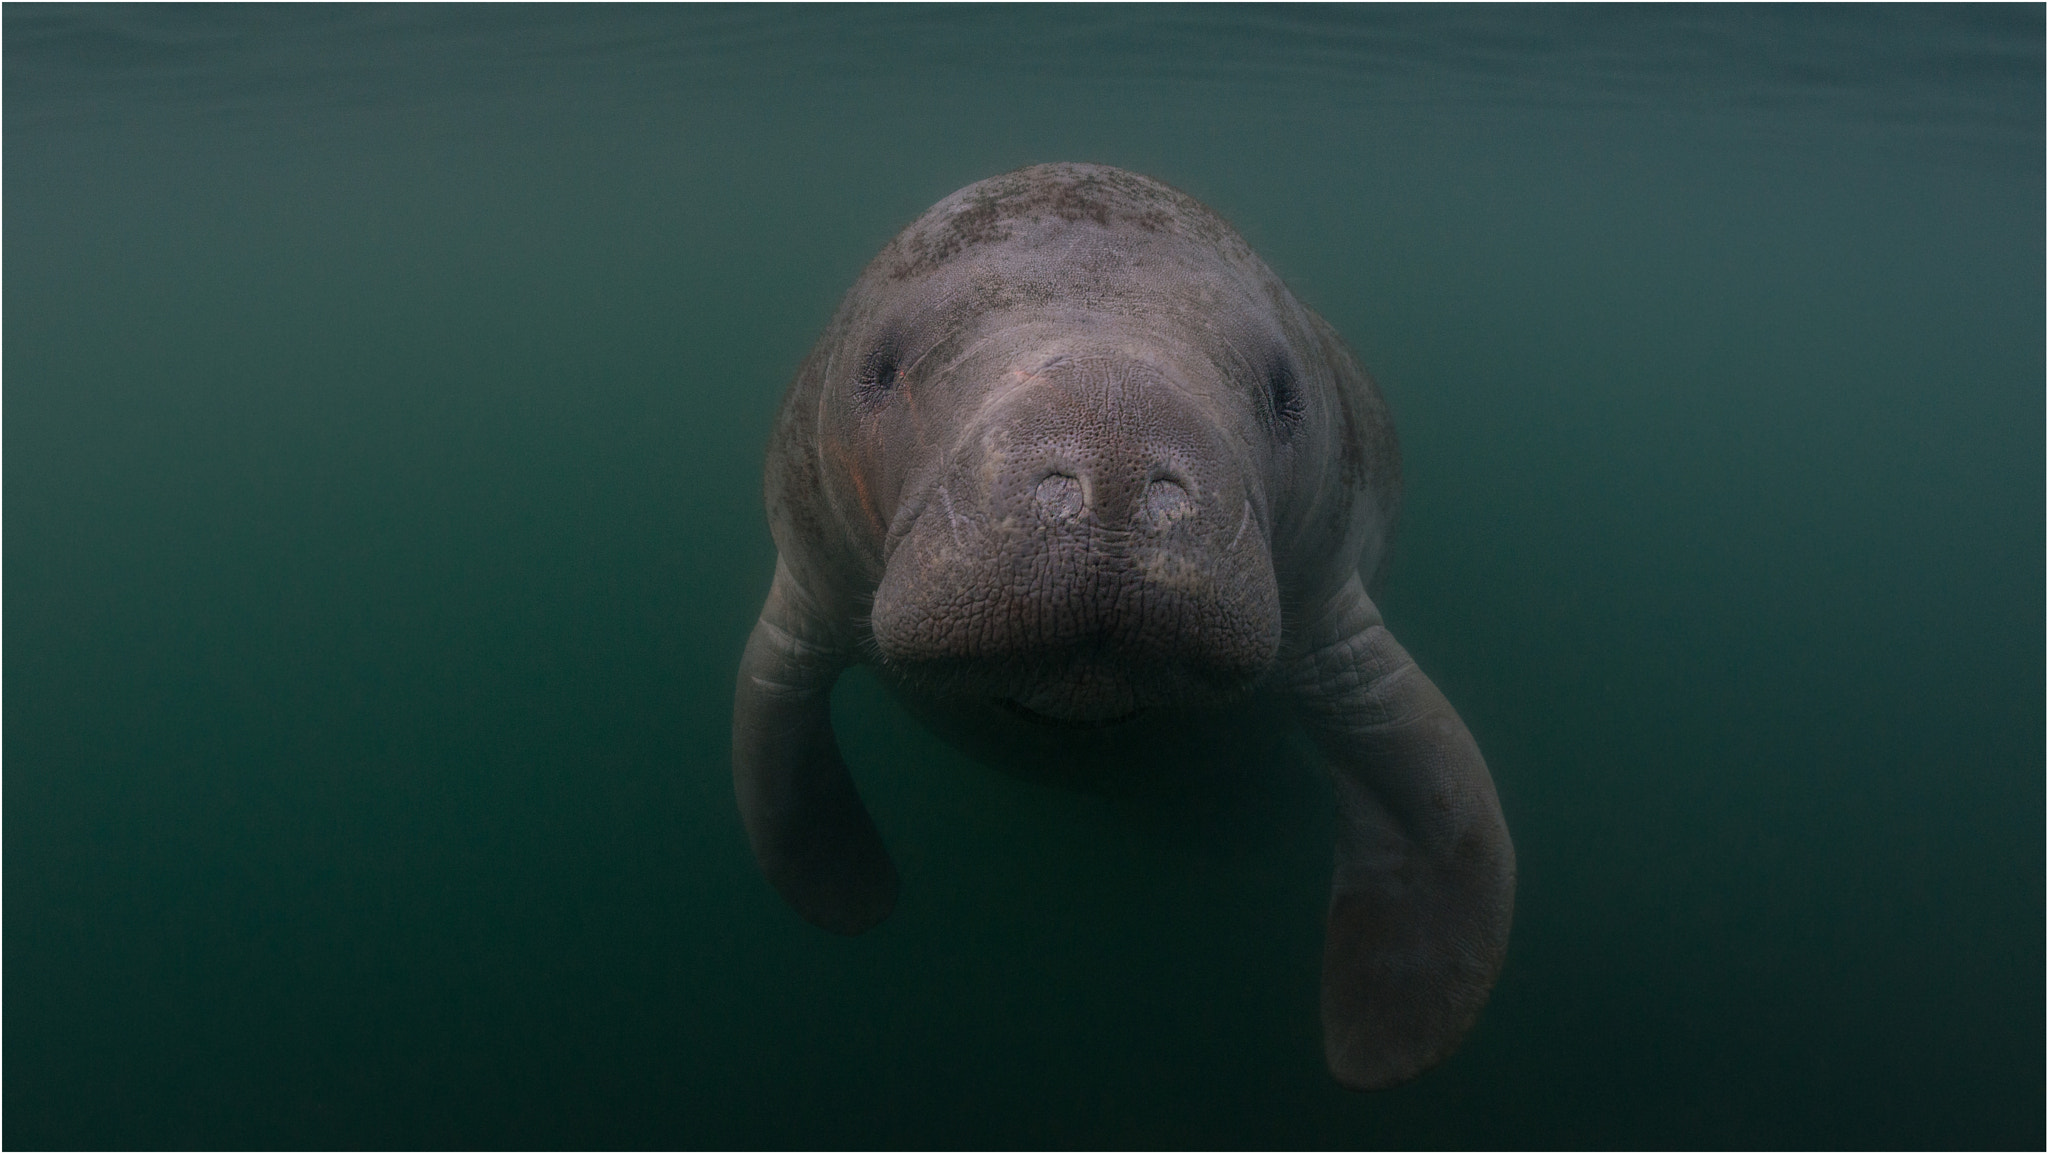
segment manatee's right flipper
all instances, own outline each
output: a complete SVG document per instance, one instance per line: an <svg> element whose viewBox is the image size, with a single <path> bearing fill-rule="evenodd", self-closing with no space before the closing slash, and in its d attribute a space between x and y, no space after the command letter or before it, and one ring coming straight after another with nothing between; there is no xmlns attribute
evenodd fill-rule
<svg viewBox="0 0 2048 1154"><path fill-rule="evenodd" d="M1311 635L1309 652L1290 667L1289 680L1299 715L1327 758L1338 796L1339 832L1325 943L1322 1002L1326 1057L1334 1078L1353 1089L1382 1089L1408 1080L1451 1054L1476 1018L1504 961L1513 903L1516 859L1493 784L1477 745L1450 704L1385 628L1378 612L1354 576Z"/></svg>
<svg viewBox="0 0 2048 1154"><path fill-rule="evenodd" d="M762 870L787 903L811 923L840 934L859 934L884 920L894 907L898 885L896 871L848 772L830 725L829 690L847 662L830 639L835 632L809 610L781 565L740 666L733 717L733 768L736 797L752 848Z"/></svg>

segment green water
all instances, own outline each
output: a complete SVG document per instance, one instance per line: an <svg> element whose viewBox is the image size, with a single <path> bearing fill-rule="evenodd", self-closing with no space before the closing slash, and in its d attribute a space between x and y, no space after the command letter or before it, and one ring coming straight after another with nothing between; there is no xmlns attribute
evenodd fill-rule
<svg viewBox="0 0 2048 1154"><path fill-rule="evenodd" d="M2044 1142L2043 9L74 9L8 5L4 29L4 1138L7 1146L2018 1146ZM1518 915L1503 981L1462 1053L1407 1089L1354 1096L1324 1075L1315 1002L1331 825L1313 779L1287 776L1228 805L1166 811L1045 789L980 769L916 729L864 674L842 682L836 710L846 750L905 877L896 916L856 941L805 926L756 874L729 793L731 674L773 567L758 466L779 392L859 267L893 232L954 187L1033 161L1110 162L1166 179L1218 208L1359 349L1388 394L1407 450L1408 504L1381 606L1487 750L1521 859Z"/></svg>

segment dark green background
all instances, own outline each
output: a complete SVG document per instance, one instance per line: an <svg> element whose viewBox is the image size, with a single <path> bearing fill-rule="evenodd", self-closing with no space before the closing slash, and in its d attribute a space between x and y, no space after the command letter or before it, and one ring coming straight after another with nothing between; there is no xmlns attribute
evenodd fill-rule
<svg viewBox="0 0 2048 1154"><path fill-rule="evenodd" d="M8 8L4 16L4 1142L9 1146L367 1145L2040 1146L2044 1137L2042 8L1030 9ZM838 694L843 741L906 878L895 918L851 942L803 925L756 875L728 794L731 673L774 562L758 499L759 458L781 387L867 257L938 196L1009 167L1061 158L1118 163L1176 183L1227 215L1380 376L1405 440L1410 495L1382 606L1487 749L1521 856L1518 924L1495 1000L1457 1058L1405 1090L1357 1097L1323 1074L1315 1003L1330 824L1312 787L1275 788L1240 818L1183 819L1004 779L938 746L858 674Z"/></svg>

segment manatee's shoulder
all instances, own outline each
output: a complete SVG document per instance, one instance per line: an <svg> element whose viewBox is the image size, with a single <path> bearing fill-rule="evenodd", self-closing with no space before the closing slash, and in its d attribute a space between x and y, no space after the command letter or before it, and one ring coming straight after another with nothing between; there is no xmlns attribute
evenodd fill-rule
<svg viewBox="0 0 2048 1154"><path fill-rule="evenodd" d="M898 281L921 276L974 249L1015 239L1033 225L1083 224L1163 238L1185 238L1241 260L1252 256L1249 246L1223 219L1194 198L1153 178L1106 165L1052 162L1028 167L971 184L942 200L904 230L877 257L873 268Z"/></svg>

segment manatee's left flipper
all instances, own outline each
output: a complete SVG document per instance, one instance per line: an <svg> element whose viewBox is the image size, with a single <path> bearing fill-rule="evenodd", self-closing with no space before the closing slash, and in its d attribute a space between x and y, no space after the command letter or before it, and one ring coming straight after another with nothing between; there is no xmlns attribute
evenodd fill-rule
<svg viewBox="0 0 2048 1154"><path fill-rule="evenodd" d="M764 873L788 904L815 925L843 934L859 934L884 920L894 908L898 884L895 868L841 756L830 722L829 694L835 680L847 663L843 648L831 640L835 631L809 607L787 571L779 565L775 581L747 646L738 675L733 716L733 770L735 791L751 846Z"/></svg>
<svg viewBox="0 0 2048 1154"><path fill-rule="evenodd" d="M1290 663L1287 676L1297 711L1329 762L1340 808L1336 866L1326 927L1322 1007L1327 1062L1337 1081L1356 1089L1382 1089L1406 1081L1450 1055L1475 1020L1502 966L1512 913L1515 872L1514 852L1490 775L1475 742L1452 707L1387 630L1355 577L1312 629L1308 653Z"/></svg>

